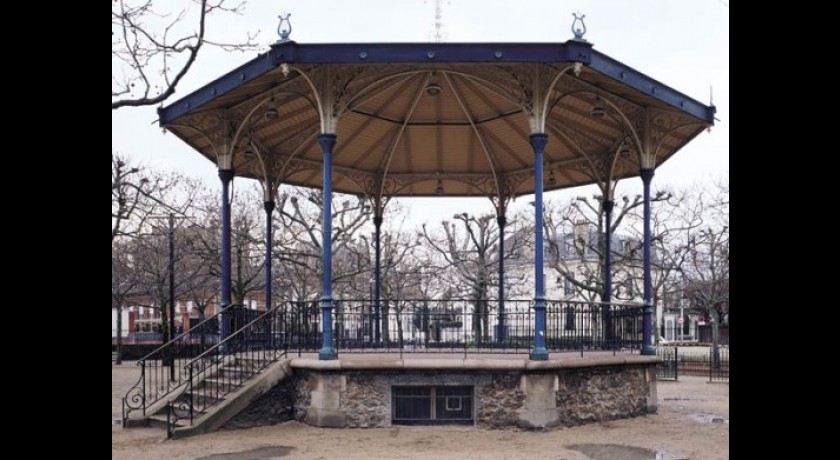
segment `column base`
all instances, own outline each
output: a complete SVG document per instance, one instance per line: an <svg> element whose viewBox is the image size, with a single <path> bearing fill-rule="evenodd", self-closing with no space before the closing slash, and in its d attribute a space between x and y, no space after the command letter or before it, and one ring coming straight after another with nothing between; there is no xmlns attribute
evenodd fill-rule
<svg viewBox="0 0 840 460"><path fill-rule="evenodd" d="M537 361L544 361L549 359L549 354L546 348L535 348L529 353L529 359Z"/></svg>
<svg viewBox="0 0 840 460"><path fill-rule="evenodd" d="M656 350L654 346L650 345L645 345L642 347L641 354L644 355L656 355Z"/></svg>
<svg viewBox="0 0 840 460"><path fill-rule="evenodd" d="M323 347L319 352L319 360L333 360L338 358L337 353L335 349L331 347Z"/></svg>

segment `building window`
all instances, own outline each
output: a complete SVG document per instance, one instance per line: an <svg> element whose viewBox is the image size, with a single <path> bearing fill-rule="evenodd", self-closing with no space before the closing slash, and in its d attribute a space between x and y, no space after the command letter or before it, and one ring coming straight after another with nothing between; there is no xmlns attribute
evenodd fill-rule
<svg viewBox="0 0 840 460"><path fill-rule="evenodd" d="M569 296L576 294L575 293L575 287L572 280L574 279L574 275L570 273L569 277L564 276L564 295ZM571 277L571 279L568 278Z"/></svg>

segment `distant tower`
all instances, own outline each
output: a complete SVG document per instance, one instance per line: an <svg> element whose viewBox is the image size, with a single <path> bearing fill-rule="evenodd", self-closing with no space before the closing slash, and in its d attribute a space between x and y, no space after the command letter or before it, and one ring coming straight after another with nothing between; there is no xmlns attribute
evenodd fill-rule
<svg viewBox="0 0 840 460"><path fill-rule="evenodd" d="M442 19L442 11L441 0L434 0L435 5L434 24L434 32L432 33L432 37L434 42L442 42L446 37L446 33L443 26Z"/></svg>

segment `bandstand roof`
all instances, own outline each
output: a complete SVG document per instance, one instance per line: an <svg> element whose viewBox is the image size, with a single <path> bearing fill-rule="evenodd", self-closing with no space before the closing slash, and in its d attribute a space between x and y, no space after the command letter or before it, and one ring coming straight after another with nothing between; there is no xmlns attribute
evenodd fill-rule
<svg viewBox="0 0 840 460"><path fill-rule="evenodd" d="M322 184L322 154L317 135L332 131L338 138L333 155L333 190L340 192L370 196L484 196L505 198L534 192L534 154L528 138L532 132L545 132L549 140L545 150L545 191L638 175L641 165L658 166L714 122L714 109L598 51L582 39L560 43L374 43L302 44L291 41L276 43L271 49L159 111L160 123L218 166L233 169L236 175L262 180L275 186L283 183L320 188Z"/></svg>

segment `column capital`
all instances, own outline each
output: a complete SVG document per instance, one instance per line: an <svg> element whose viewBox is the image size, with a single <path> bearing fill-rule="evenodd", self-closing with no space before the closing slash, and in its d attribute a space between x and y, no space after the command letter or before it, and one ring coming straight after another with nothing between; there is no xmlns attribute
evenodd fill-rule
<svg viewBox="0 0 840 460"><path fill-rule="evenodd" d="M614 200L612 200L606 199L602 201L603 209L607 212L611 212L613 209L615 204Z"/></svg>
<svg viewBox="0 0 840 460"><path fill-rule="evenodd" d="M264 208L267 213L270 213L274 211L276 205L274 200L267 200L265 201L264 202Z"/></svg>
<svg viewBox="0 0 840 460"><path fill-rule="evenodd" d="M506 226L507 220L505 216L498 216L497 219L496 219L499 226L500 227Z"/></svg>
<svg viewBox="0 0 840 460"><path fill-rule="evenodd" d="M219 169L218 171L218 175L220 179L224 182L229 182L233 179L234 175L234 171L231 169Z"/></svg>
<svg viewBox="0 0 840 460"><path fill-rule="evenodd" d="M534 133L529 136L531 144L534 150L543 151L548 141L548 135L544 133Z"/></svg>
<svg viewBox="0 0 840 460"><path fill-rule="evenodd" d="M641 168L640 171L640 175L643 181L649 182L652 179L654 175L654 168Z"/></svg>
<svg viewBox="0 0 840 460"><path fill-rule="evenodd" d="M335 134L327 133L323 133L318 136L319 143L323 151L331 151L335 144L337 140L337 136Z"/></svg>
<svg viewBox="0 0 840 460"><path fill-rule="evenodd" d="M377 228L380 227L383 222L383 217L381 216L374 216L373 218L373 222L374 224Z"/></svg>

